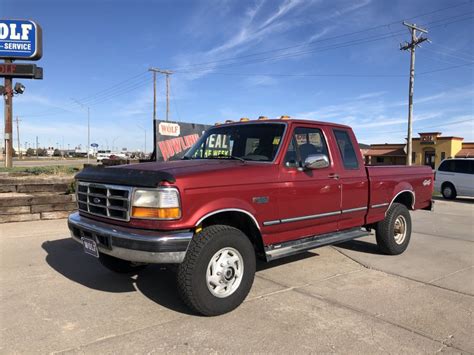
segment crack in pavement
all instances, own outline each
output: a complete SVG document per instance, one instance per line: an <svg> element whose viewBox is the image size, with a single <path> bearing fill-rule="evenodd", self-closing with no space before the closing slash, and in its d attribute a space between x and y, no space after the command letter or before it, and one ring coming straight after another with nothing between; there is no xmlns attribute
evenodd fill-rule
<svg viewBox="0 0 474 355"><path fill-rule="evenodd" d="M442 347L448 347L463 352L472 354L473 353L450 344L446 343L452 336L444 340L438 339L422 331L397 323L386 318L381 314L374 314L365 310L357 308L330 298L328 298L318 294L309 292L304 290L305 287L313 285L314 284L308 284L306 285L291 287L291 289L285 289L285 291L292 291L313 298L317 299L341 308L347 309L391 325L409 332L413 333L442 345ZM286 287L285 285L270 279L260 276L258 276L268 281L274 283L282 287ZM329 279L345 275L349 273L341 273L327 279Z"/></svg>
<svg viewBox="0 0 474 355"><path fill-rule="evenodd" d="M465 292L448 288L440 285L432 284L428 282L416 279L406 276L379 269L364 263L345 253L334 246L330 246L344 256L350 259L360 265L366 269L372 270L384 273L393 276L419 283L425 286L430 286L466 296L474 297L472 294ZM455 272L463 271L464 269L459 270ZM470 267L466 268L469 269ZM448 276L450 275L445 275Z"/></svg>

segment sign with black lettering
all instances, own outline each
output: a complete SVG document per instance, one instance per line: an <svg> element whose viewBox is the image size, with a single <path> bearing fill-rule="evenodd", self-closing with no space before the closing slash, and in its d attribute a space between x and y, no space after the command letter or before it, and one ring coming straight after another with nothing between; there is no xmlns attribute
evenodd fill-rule
<svg viewBox="0 0 474 355"><path fill-rule="evenodd" d="M211 127L210 125L191 123L162 121L160 120L156 120L156 132L155 153L156 151L158 161L165 161L179 159L183 157L184 155L206 130Z"/></svg>

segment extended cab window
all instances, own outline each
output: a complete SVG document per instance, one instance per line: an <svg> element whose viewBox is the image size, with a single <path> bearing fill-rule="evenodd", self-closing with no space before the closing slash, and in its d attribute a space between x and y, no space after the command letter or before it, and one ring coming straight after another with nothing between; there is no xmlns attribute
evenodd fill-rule
<svg viewBox="0 0 474 355"><path fill-rule="evenodd" d="M199 140L186 154L183 159L237 159L251 161L264 161L269 162L273 161L280 145L285 126L284 124L263 123L261 124L245 124L225 125L212 128L205 132Z"/></svg>
<svg viewBox="0 0 474 355"><path fill-rule="evenodd" d="M344 168L349 169L358 169L359 165L357 157L349 135L347 131L341 130L334 130L334 133L340 153L341 157L343 161Z"/></svg>
<svg viewBox="0 0 474 355"><path fill-rule="evenodd" d="M316 154L325 154L329 158L327 146L324 137L319 129L299 127L294 130L293 136L285 156L285 164L289 167L294 167L301 166L305 161L308 156Z"/></svg>

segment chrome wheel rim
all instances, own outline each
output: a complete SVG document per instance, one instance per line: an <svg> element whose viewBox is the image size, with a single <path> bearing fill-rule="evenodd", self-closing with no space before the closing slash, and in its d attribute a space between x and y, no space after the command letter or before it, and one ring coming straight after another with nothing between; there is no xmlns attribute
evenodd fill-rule
<svg viewBox="0 0 474 355"><path fill-rule="evenodd" d="M211 294L219 298L224 298L229 296L237 290L242 280L244 269L243 259L240 253L236 249L229 247L225 247L216 252L209 262L206 275L206 283Z"/></svg>
<svg viewBox="0 0 474 355"><path fill-rule="evenodd" d="M395 242L399 245L403 243L406 237L406 227L407 225L405 217L401 216L400 214L395 221L394 226L394 238Z"/></svg>

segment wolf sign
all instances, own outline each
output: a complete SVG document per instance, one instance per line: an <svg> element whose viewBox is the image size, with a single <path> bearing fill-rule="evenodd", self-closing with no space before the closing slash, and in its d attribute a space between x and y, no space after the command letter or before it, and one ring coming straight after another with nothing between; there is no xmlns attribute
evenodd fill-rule
<svg viewBox="0 0 474 355"><path fill-rule="evenodd" d="M0 58L5 59L39 60L42 56L42 31L40 26L31 20L0 20Z"/></svg>

